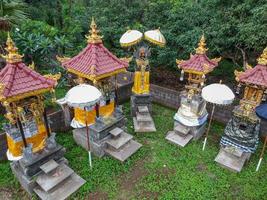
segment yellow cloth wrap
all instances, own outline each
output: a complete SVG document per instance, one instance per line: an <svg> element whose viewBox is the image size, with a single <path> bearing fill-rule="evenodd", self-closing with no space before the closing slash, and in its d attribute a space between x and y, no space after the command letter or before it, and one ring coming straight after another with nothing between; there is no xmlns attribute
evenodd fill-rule
<svg viewBox="0 0 267 200"><path fill-rule="evenodd" d="M30 142L33 146L33 152L37 152L41 150L45 147L45 140L47 137L46 129L44 124L39 124L38 127L38 133L31 137L27 138L26 137L27 144L30 144ZM24 147L23 140L19 141L14 141L8 134L7 136L7 141L9 152L15 157L21 156L23 152L22 151Z"/></svg>
<svg viewBox="0 0 267 200"><path fill-rule="evenodd" d="M108 117L109 116L113 113L114 109L114 101L111 101L109 105L101 106L99 110L99 112L100 116L104 117ZM75 108L74 111L74 116L75 120L79 122L80 123L85 124L85 111L81 109L77 108ZM93 124L95 121L96 114L95 109L91 111L88 111L87 114L87 123L89 124Z"/></svg>
<svg viewBox="0 0 267 200"><path fill-rule="evenodd" d="M132 93L133 92L136 94L145 94L149 93L150 87L150 82L149 84L150 80L149 80L150 78L150 72L146 71L144 75L144 82L143 80L144 85L142 88L142 76L140 71L136 71L134 77L134 85L132 89Z"/></svg>

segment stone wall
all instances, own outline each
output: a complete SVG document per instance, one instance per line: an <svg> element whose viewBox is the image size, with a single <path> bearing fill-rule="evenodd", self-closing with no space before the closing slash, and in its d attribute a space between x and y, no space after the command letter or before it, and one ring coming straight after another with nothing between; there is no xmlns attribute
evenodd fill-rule
<svg viewBox="0 0 267 200"><path fill-rule="evenodd" d="M178 109L180 103L179 100L179 91L177 91L166 88L151 84L151 92L153 99L154 102L162 105L168 107L175 109ZM214 114L214 119L219 122L225 124L229 121L232 115L232 111L234 107L233 105L228 105L230 106L216 106ZM263 135L267 134L267 123L266 121L262 121L261 127L261 131ZM207 104L207 109L210 114L211 112L212 106L209 104Z"/></svg>

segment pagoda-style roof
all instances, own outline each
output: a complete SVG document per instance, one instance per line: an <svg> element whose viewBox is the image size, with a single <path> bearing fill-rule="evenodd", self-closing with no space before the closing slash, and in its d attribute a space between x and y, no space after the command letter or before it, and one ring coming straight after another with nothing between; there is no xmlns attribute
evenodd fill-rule
<svg viewBox="0 0 267 200"><path fill-rule="evenodd" d="M108 77L125 71L129 64L124 60L119 59L114 55L106 48L104 46L102 42L102 37L98 35L99 31L97 30L97 26L93 18L90 26L92 31L90 31L91 35L87 36L88 42L87 46L77 55L72 58L68 59L64 58L58 60L62 62L62 66L68 71L81 77L86 78L92 81L96 81L100 79Z"/></svg>
<svg viewBox="0 0 267 200"><path fill-rule="evenodd" d="M237 81L242 83L255 85L257 86L261 86L265 88L267 88L267 48L265 48L262 54L258 59L258 63L253 69L251 66L247 65L247 69L243 72L241 72L235 71L236 79Z"/></svg>
<svg viewBox="0 0 267 200"><path fill-rule="evenodd" d="M14 101L46 92L50 90L55 86L57 82L52 78L48 78L41 75L29 67L24 64L21 60L22 56L18 54L17 49L9 35L8 36L7 43L7 47L6 49L8 53L5 57L7 62L6 66L0 71L0 101Z"/></svg>
<svg viewBox="0 0 267 200"><path fill-rule="evenodd" d="M178 60L177 58L176 62L179 68L183 70L188 73L202 74L206 74L212 71L213 71L214 68L218 66L218 62L222 59L220 58L209 59L206 54L206 51L209 50L205 48L206 45L204 35L202 35L202 36L199 43L198 44L198 48L196 48L196 54L190 56L189 60Z"/></svg>

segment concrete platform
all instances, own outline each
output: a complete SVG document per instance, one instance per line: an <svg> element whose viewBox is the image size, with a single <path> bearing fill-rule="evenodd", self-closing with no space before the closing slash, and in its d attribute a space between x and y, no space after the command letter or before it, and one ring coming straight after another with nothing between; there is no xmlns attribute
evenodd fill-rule
<svg viewBox="0 0 267 200"><path fill-rule="evenodd" d="M114 149L110 149L110 148L105 149L105 152L109 155L122 162L124 161L132 155L139 149L143 146L139 143L133 140L130 140L127 144L118 150L116 152Z"/></svg>
<svg viewBox="0 0 267 200"><path fill-rule="evenodd" d="M107 144L111 147L115 149L119 149L120 148L127 143L133 138L133 136L124 132L122 133L121 133L120 137L116 138L111 138L106 141Z"/></svg>
<svg viewBox="0 0 267 200"><path fill-rule="evenodd" d="M242 169L245 163L250 157L251 154L249 153L242 153L242 155L241 156L237 156L226 151L222 148L221 148L218 154L215 159L215 163L216 162L224 168L231 170L229 171L237 172L241 172Z"/></svg>
<svg viewBox="0 0 267 200"><path fill-rule="evenodd" d="M143 123L138 123L137 118L135 117L133 117L134 126L135 132L139 133L150 132L155 132L156 130L156 129L153 119L151 118L152 121Z"/></svg>
<svg viewBox="0 0 267 200"><path fill-rule="evenodd" d="M179 135L174 131L169 131L166 136L165 138L170 142L177 145L182 147L186 146L193 137L191 134L188 134L184 136Z"/></svg>
<svg viewBox="0 0 267 200"><path fill-rule="evenodd" d="M70 176L61 184L60 184L51 190L53 191L47 192L43 191L40 186L37 186L34 190L35 193L43 200L63 200L67 198L81 187L86 181L76 174L74 173Z"/></svg>

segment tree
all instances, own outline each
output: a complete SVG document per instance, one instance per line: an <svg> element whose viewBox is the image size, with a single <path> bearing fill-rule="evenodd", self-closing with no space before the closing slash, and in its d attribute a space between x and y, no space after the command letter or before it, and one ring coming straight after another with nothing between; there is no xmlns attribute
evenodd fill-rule
<svg viewBox="0 0 267 200"><path fill-rule="evenodd" d="M0 30L3 31L9 31L13 25L18 25L25 21L28 17L26 10L26 4L21 0L1 0L0 3Z"/></svg>

